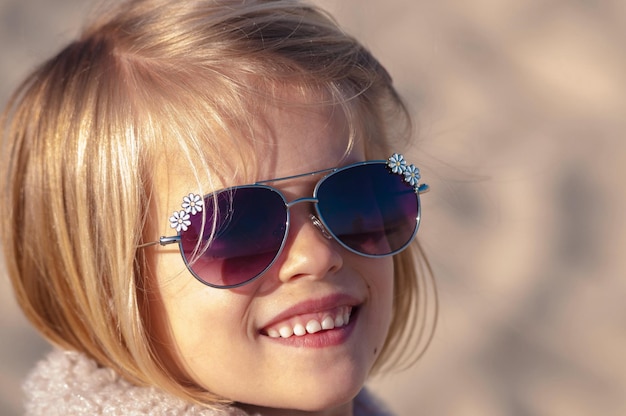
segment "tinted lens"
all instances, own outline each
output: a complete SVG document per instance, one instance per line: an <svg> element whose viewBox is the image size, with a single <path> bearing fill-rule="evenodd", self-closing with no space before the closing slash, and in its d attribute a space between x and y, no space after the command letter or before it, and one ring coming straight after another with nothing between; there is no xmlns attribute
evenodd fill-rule
<svg viewBox="0 0 626 416"><path fill-rule="evenodd" d="M287 218L287 211L283 198L276 192L268 188L256 186L235 188L205 197L205 223L203 228L201 212L191 218L192 223L188 230L180 233L180 244L183 255L189 266L198 279L210 285L222 287L233 287L245 283L261 274L272 264L284 241Z"/></svg>
<svg viewBox="0 0 626 416"><path fill-rule="evenodd" d="M391 173L383 162L372 164L360 165L336 172L323 180L317 191L318 202L317 207L320 218L335 238L349 248L359 253L374 256L391 254L404 248L412 239L417 231L419 211L418 195L404 180L403 176Z"/></svg>

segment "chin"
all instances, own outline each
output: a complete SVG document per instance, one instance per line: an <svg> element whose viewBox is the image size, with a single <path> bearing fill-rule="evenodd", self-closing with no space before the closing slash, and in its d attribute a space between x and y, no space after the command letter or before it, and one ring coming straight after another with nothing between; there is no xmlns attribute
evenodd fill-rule
<svg viewBox="0 0 626 416"><path fill-rule="evenodd" d="M238 402L237 406L245 410L254 414L255 412L264 415L290 415L297 411L314 413L319 412L330 411L334 409L339 410L350 407L352 402L363 386L363 384L352 386L345 388L337 388L331 383L322 387L302 389L299 393L295 392L289 393L289 397L268 397L254 404Z"/></svg>
<svg viewBox="0 0 626 416"><path fill-rule="evenodd" d="M293 406L285 405L277 407L269 406L261 406L242 403L237 403L236 406L250 414L255 414L271 416L290 416L300 412L308 414L314 414L324 412L332 412L332 414L348 414L352 406L353 396L346 401L338 403L324 403L317 401L308 405L301 400L298 404L294 404Z"/></svg>

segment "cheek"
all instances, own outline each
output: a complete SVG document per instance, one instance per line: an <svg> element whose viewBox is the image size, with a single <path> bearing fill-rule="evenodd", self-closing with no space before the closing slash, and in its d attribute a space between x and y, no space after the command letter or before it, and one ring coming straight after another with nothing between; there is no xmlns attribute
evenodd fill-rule
<svg viewBox="0 0 626 416"><path fill-rule="evenodd" d="M394 279L394 263L391 257L381 259L377 259L370 267L370 290L372 295L372 299L375 306L372 311L374 316L372 316L370 321L372 326L371 342L368 353L370 354L371 360L369 371L371 371L376 365L386 344L390 329L393 317L394 288L395 284Z"/></svg>
<svg viewBox="0 0 626 416"><path fill-rule="evenodd" d="M380 309L382 324L384 327L385 339L392 319L394 284L394 265L392 257L387 257L383 259L380 259L381 263L379 272L378 273L378 284L377 288L380 292L380 301L381 305Z"/></svg>
<svg viewBox="0 0 626 416"><path fill-rule="evenodd" d="M369 321L376 333L377 342L384 343L391 322L393 305L394 281L394 265L392 257L376 258L377 259L359 257L357 261L359 262L359 271L365 280L367 285L370 298L371 307ZM376 348L380 351L382 344Z"/></svg>
<svg viewBox="0 0 626 416"><path fill-rule="evenodd" d="M182 382L192 382L218 394L224 393L220 388L220 384L237 385L237 380L233 381L228 378L236 374L245 374L247 369L254 365L254 351L249 351L250 328L248 316L252 295L244 292L238 293L231 291L211 288L200 283L188 272L179 256L162 253L156 271L155 286L150 307L152 329L158 354L165 362L171 372ZM251 357L248 362L244 357Z"/></svg>
<svg viewBox="0 0 626 416"><path fill-rule="evenodd" d="M360 257L359 260L362 264L360 268L361 273L364 277L371 292L373 297L379 298L380 301L390 306L393 298L394 280L394 263L392 257L374 258L366 258Z"/></svg>
<svg viewBox="0 0 626 416"><path fill-rule="evenodd" d="M213 303L206 300L215 298L206 293L208 288L196 280L188 271L177 249L168 248L162 249L156 257L154 272L149 279L150 288L148 297L149 301L149 312L150 334L154 342L155 348L159 356L174 375L182 381L189 381L190 377L189 367L186 362L189 350L193 350L192 345L200 344L199 335L203 333L200 329L206 330L205 324L209 321L209 312L215 309Z"/></svg>

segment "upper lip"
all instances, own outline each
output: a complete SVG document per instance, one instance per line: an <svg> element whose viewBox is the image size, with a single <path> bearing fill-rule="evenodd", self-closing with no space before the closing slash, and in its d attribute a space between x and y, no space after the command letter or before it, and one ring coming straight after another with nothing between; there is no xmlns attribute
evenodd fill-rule
<svg viewBox="0 0 626 416"><path fill-rule="evenodd" d="M354 297L346 294L334 294L325 297L314 299L310 299L299 303L287 308L271 318L272 319L261 326L261 329L266 328L288 319L301 315L312 313L323 312L341 306L349 306L353 307L359 305L361 302Z"/></svg>

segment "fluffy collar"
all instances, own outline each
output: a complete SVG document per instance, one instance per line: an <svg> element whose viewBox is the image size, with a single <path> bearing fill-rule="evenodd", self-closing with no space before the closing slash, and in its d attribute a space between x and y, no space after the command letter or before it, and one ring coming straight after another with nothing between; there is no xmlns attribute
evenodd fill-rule
<svg viewBox="0 0 626 416"><path fill-rule="evenodd" d="M26 395L26 415L31 416L62 416L94 415L123 416L156 415L179 416L253 416L233 407L226 407L219 409L210 409L187 403L180 399L153 387L142 387L136 386L123 379L112 370L98 367L96 363L81 353L55 350L37 365L24 384ZM354 416L392 416L364 389L355 399Z"/></svg>

